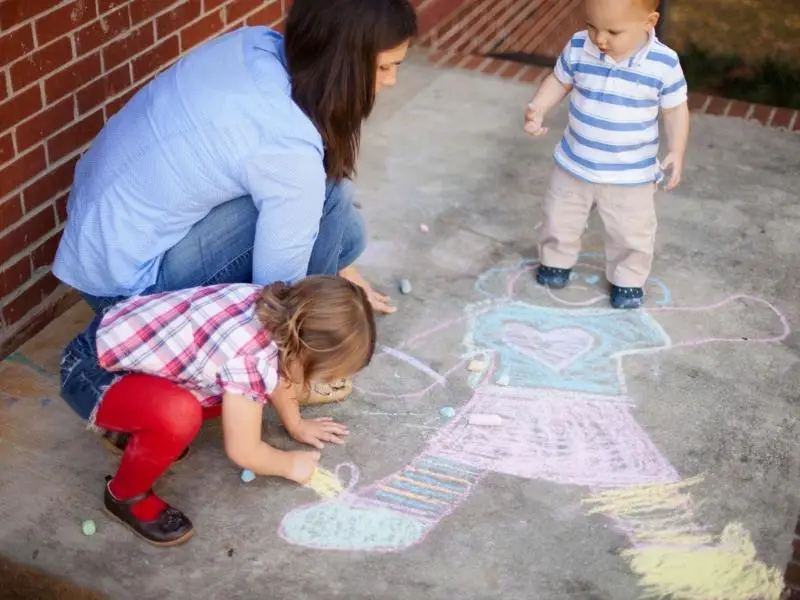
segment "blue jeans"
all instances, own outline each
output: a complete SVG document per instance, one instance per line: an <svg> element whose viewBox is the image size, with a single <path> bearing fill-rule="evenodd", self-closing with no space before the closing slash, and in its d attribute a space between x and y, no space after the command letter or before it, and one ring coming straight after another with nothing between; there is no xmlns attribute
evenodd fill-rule
<svg viewBox="0 0 800 600"><path fill-rule="evenodd" d="M252 263L257 211L251 197L245 196L216 207L202 220L194 225L188 234L177 244L164 254L155 284L143 292L144 295L223 283L247 283L252 281ZM354 262L362 253L366 244L365 226L362 217L353 205L353 184L348 180L328 183L319 230L309 262L308 275L320 274L333 275ZM81 294L97 314L120 301L125 297L99 297Z"/></svg>

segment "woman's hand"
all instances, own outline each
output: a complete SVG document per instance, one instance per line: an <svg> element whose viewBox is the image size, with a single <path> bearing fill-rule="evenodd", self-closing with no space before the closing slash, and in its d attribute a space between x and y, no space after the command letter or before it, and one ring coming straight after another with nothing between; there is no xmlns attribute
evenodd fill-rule
<svg viewBox="0 0 800 600"><path fill-rule="evenodd" d="M364 290L373 309L377 312L385 314L393 314L398 309L390 304L391 300L389 297L375 291L372 287L352 265L340 271L338 275L344 278L359 286Z"/></svg>
<svg viewBox="0 0 800 600"><path fill-rule="evenodd" d="M349 435L349 430L344 426L335 422L329 416L310 420L301 420L299 424L294 426L289 432L296 441L310 445L318 449L324 448L325 443L343 444L344 440L340 437Z"/></svg>

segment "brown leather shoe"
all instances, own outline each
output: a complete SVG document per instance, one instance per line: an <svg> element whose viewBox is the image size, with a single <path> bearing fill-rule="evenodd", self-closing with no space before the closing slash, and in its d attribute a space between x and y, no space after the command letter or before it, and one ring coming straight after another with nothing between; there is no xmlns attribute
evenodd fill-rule
<svg viewBox="0 0 800 600"><path fill-rule="evenodd" d="M352 394L352 380L347 377L336 382L329 384L320 383L311 385L310 392L306 398L299 405L313 405L324 404L343 401Z"/></svg>
<svg viewBox="0 0 800 600"><path fill-rule="evenodd" d="M127 500L117 500L110 492L108 487L112 477L107 475L104 498L104 506L107 513L129 528L136 535L151 544L160 547L168 547L175 546L185 543L194 535L195 531L189 518L179 510L168 505L154 521L142 521L133 515L130 507L150 495L152 491L146 493Z"/></svg>
<svg viewBox="0 0 800 600"><path fill-rule="evenodd" d="M124 453L131 435L127 433L110 431L106 431L101 438L104 446L113 454L120 456ZM186 458L190 452L190 447L187 447L172 464L178 464Z"/></svg>

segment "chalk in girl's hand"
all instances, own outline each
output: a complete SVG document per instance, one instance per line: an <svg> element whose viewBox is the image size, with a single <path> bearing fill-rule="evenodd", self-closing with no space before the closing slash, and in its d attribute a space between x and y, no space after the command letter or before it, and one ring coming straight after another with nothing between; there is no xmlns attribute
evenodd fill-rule
<svg viewBox="0 0 800 600"><path fill-rule="evenodd" d="M343 492L343 486L335 474L329 472L324 469L317 467L309 480L303 485L317 493L322 499L331 499L336 497Z"/></svg>
<svg viewBox="0 0 800 600"><path fill-rule="evenodd" d="M488 364L484 361L478 360L472 360L468 365L468 371L473 372L479 372L485 370Z"/></svg>
<svg viewBox="0 0 800 600"><path fill-rule="evenodd" d="M82 531L85 536L93 536L96 532L96 523L92 520L85 520L82 524Z"/></svg>
<svg viewBox="0 0 800 600"><path fill-rule="evenodd" d="M499 415L493 414L471 414L468 419L470 425L487 426L498 426L502 425L503 421Z"/></svg>
<svg viewBox="0 0 800 600"><path fill-rule="evenodd" d="M429 232L429 228L425 223L421 223L420 226L420 231L423 233L427 233Z"/></svg>
<svg viewBox="0 0 800 600"><path fill-rule="evenodd" d="M402 279L399 283L399 288L401 293L405 295L410 294L412 290L411 282L407 279Z"/></svg>
<svg viewBox="0 0 800 600"><path fill-rule="evenodd" d="M240 478L242 482L247 483L254 481L256 477L254 473L248 469L244 469L241 473Z"/></svg>
<svg viewBox="0 0 800 600"><path fill-rule="evenodd" d="M444 417L449 419L454 417L456 413L455 409L451 407L447 406L440 409L440 414Z"/></svg>

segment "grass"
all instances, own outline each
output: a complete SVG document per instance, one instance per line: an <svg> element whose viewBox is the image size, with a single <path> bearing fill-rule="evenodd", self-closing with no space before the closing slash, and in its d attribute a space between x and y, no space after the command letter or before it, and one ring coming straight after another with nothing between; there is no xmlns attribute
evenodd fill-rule
<svg viewBox="0 0 800 600"><path fill-rule="evenodd" d="M680 53L689 84L692 89L746 101L800 109L800 7L797 0L670 0L668 20L666 24L665 41Z"/></svg>

